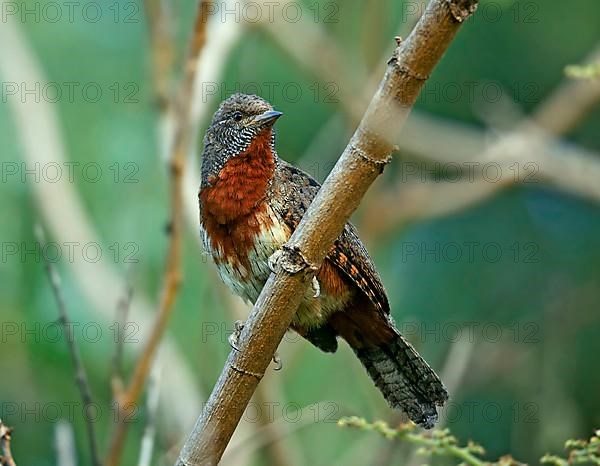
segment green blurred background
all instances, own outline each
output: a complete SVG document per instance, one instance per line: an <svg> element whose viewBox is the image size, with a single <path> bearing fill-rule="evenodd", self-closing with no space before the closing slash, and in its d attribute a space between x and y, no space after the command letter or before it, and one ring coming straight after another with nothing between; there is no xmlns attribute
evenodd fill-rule
<svg viewBox="0 0 600 466"><path fill-rule="evenodd" d="M2 321L0 369L0 418L15 429L13 451L19 465L56 465L54 442L59 418L73 425L80 464L88 464L89 455L81 406L64 335L57 335L57 311L33 232L39 221L63 254L57 265L77 339L101 413L95 423L103 451L115 422L109 380L116 335L116 305L130 281L134 296L125 346L125 374L130 374L158 299L167 242L165 226L169 216L168 173L160 131L169 128L156 92L145 4L138 1L74 6L72 21L65 2L3 2L0 130L2 144L0 301ZM449 184L442 167L401 145L394 161L358 210L355 221L383 277L397 324L451 387L451 401L441 417L458 437L483 443L491 460L508 453L525 462L534 463L544 452L561 452L565 438L586 437L600 425L600 286L600 210L594 196L578 195L534 175L533 182L506 186L464 208L403 216L397 221L376 225L411 202L400 197L415 190L434 190ZM168 330L169 350L160 351L158 430L152 465L169 464L218 376L230 348L227 339L235 320L248 311L224 289L198 243L195 206L202 133L217 104L235 90L258 91L286 115L277 123L279 155L323 180L356 127L343 100L354 99L360 110L369 75L381 76L396 34L406 35L420 3L387 0L301 1L285 11L285 3L273 2L273 21L265 20L268 10L262 5L262 23L247 6L218 3L210 18L194 108L197 144L190 159L186 192L188 212L184 248L184 280ZM512 128L520 114L529 115L565 81L564 66L581 62L599 45L598 1L482 0L478 14L464 26L432 76L415 108L443 126L466 125L489 145ZM288 335L280 347L284 370L268 372L224 464L411 464L412 449L365 433L339 429L334 422L342 414L398 422L345 344L335 355L325 355L294 335ZM172 70L166 74L169 89L177 84L196 7L193 1L160 4L172 42ZM589 108L563 136L566 145L594 156L600 149L600 111L592 99ZM123 465L136 465L148 412L143 399L132 418ZM462 177L447 198L477 186ZM540 163L536 153L517 162L521 170L527 162ZM437 132L425 132L426 139L444 144ZM389 198L400 178L408 185ZM72 181L65 162L76 162ZM75 242L73 259L67 256L69 241ZM463 146L452 146L460 161ZM67 83L77 83L70 99Z"/></svg>

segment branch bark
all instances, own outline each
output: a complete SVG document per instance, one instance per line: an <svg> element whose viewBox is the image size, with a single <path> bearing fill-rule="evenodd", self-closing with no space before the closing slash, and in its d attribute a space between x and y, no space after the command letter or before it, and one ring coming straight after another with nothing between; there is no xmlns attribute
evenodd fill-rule
<svg viewBox="0 0 600 466"><path fill-rule="evenodd" d="M397 142L400 150L417 155L421 159L444 163L476 162L481 160L480 154L486 152L488 135L472 126L431 116L415 111L406 125L403 139ZM589 157L585 150L555 141L549 141L544 147L538 147L535 161L539 163L540 175L546 183L553 184L564 191L596 200L600 199L600 192L597 181L600 168L597 157ZM600 95L600 84L592 81L574 81L570 79L536 110L535 120L548 131L566 132L574 126L597 101ZM317 60L308 61L304 57L320 54L320 50L327 50L333 56L336 49L324 32L308 21L295 23L302 26L301 33L307 40L299 41L289 41L290 34L298 35L298 30L290 27L290 23L265 21L259 24L269 32L277 45L300 65L305 67L323 81L332 80L332 68L329 63ZM361 67L358 73L354 69L342 67L335 77L340 86L339 99L341 109L354 121L360 120L366 96L350 82L348 76L364 74ZM477 193L492 194L492 190L482 185L481 189L469 193L475 202L485 198ZM531 162L531 148L521 145L525 152L521 151L520 161ZM596 62L599 52L597 48L588 58L588 62ZM371 89L376 80L369 78L366 88ZM498 152L498 162L508 159L504 154ZM457 183L447 191L461 191ZM442 210L434 206L436 213L443 214ZM511 163L515 161L512 154Z"/></svg>
<svg viewBox="0 0 600 466"><path fill-rule="evenodd" d="M0 456L0 465L5 466L17 466L13 458L11 448L11 439L12 429L8 427L0 421L0 453L2 453L2 456Z"/></svg>
<svg viewBox="0 0 600 466"><path fill-rule="evenodd" d="M547 182L568 192L597 201L600 200L600 190L597 180L600 175L600 166L596 154L561 142L559 138L578 124L600 99L600 83L589 83L566 78L545 101L537 107L530 117L522 118L509 133L486 148L481 137L478 160L484 163L493 162L502 167L503 176L495 182L486 181L481 176L473 182L396 183L389 188L369 197L369 203L378 206L376 210L366 208L361 222L365 227L367 237L378 237L398 228L407 222L450 214L455 211L467 208L484 201L500 190L524 181L526 177L512 176L509 166L517 162L521 168L533 163L539 170L539 181ZM435 133L438 147L460 147L457 141L476 140L476 133L469 134L455 125L446 129L442 123L433 128L430 122L417 123L412 119L413 129L422 126L424 131L412 131L422 136L427 133ZM425 158L434 162L461 163L475 160L470 149L465 151L467 155L460 159L455 156L441 156L445 149L432 151ZM596 46L585 62L594 63L600 59L600 46Z"/></svg>
<svg viewBox="0 0 600 466"><path fill-rule="evenodd" d="M396 48L377 91L351 140L282 252L276 273L271 275L263 289L244 327L239 340L239 350L231 352L221 375L202 413L182 449L176 464L182 466L216 464L220 459L247 405L284 334L288 328L312 277L362 197L390 159L395 139L426 80L454 37L462 23L473 13L477 5L477 0L432 0L411 35Z"/></svg>
<svg viewBox="0 0 600 466"><path fill-rule="evenodd" d="M191 97L193 93L198 57L206 38L206 26L208 18L210 1L200 0L190 43L183 81L176 98L175 106L176 114L176 133L169 160L169 166L171 177L171 216L169 224L169 244L158 312L149 338L137 362L129 385L122 397L118 401L118 418L112 437L106 462L107 466L116 466L119 462L125 442L128 424L126 423L127 412L138 400L145 384L172 312L175 300L181 281L181 256L184 207L183 200L183 178L187 149L190 139L190 125Z"/></svg>

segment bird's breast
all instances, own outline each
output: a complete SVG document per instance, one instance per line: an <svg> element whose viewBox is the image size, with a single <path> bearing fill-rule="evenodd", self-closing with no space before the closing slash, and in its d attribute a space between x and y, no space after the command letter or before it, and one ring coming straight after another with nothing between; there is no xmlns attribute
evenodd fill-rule
<svg viewBox="0 0 600 466"><path fill-rule="evenodd" d="M269 257L286 243L291 234L291 230L273 210L266 202L242 220L225 225L216 225L210 222L201 222L201 230L205 250L212 256L222 280L236 293L248 301L252 302L256 300L270 273L268 262Z"/></svg>
<svg viewBox="0 0 600 466"><path fill-rule="evenodd" d="M271 197L277 195L277 190L270 185L274 182L275 158L267 138L254 140L246 152L228 160L218 174L213 175L199 193L201 211L200 224L204 247L215 263L222 280L235 293L252 304L256 301L271 272L268 259L289 240L292 230L286 221L274 207L275 203ZM315 297L315 290L309 288L301 305L294 318L295 327L307 328L319 326L334 312L344 307L353 294L347 284L331 264L327 264L318 272L321 294Z"/></svg>
<svg viewBox="0 0 600 466"><path fill-rule="evenodd" d="M200 220L205 249L210 253L217 266L222 279L237 293L247 299L255 299L260 291L269 274L267 262L269 256L286 242L290 235L290 230L269 204L269 189L272 182L275 169L275 157L271 144L271 135L270 131L255 137L245 151L229 159L218 173L210 177L208 185L203 186L199 194L199 201L201 205L201 216Z"/></svg>

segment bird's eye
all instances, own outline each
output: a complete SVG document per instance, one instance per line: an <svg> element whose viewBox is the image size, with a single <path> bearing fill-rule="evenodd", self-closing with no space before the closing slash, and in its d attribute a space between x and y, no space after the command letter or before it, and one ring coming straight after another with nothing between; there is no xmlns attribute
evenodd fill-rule
<svg viewBox="0 0 600 466"><path fill-rule="evenodd" d="M243 116L241 112L237 111L233 114L233 119L238 122L241 121Z"/></svg>

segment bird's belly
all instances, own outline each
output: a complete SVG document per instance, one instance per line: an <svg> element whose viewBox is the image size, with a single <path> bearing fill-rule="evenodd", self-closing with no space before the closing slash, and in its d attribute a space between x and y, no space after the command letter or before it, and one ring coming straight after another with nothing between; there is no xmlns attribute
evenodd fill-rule
<svg viewBox="0 0 600 466"><path fill-rule="evenodd" d="M286 243L291 234L291 230L278 217L268 205L263 205L264 209L258 210L251 222L254 227L251 231L247 226L248 222L231 227L226 238L220 238L214 232L205 230L201 224L201 234L205 249L212 256L222 280L233 292L249 302L254 304L271 272L268 263L269 257Z"/></svg>
<svg viewBox="0 0 600 466"><path fill-rule="evenodd" d="M255 236L252 248L248 250L246 264L234 261L225 261L217 263L217 268L222 279L227 286L246 301L253 304L257 299L271 272L268 262L269 257L284 245L288 238L282 240L284 231L277 232L273 227L266 230L261 230Z"/></svg>
<svg viewBox="0 0 600 466"><path fill-rule="evenodd" d="M258 224L262 226L253 234L252 240L241 245L237 243L234 248L226 248L220 247L218 242L212 241L209 234L201 227L201 231L205 248L211 255L216 265L222 281L236 294L251 304L255 303L271 272L269 265L269 258L286 243L291 235L291 230L271 209L267 208ZM314 291L310 286L293 320L294 325L308 328L317 327L326 321L329 315L342 307L346 299L330 296L323 289L317 298Z"/></svg>

